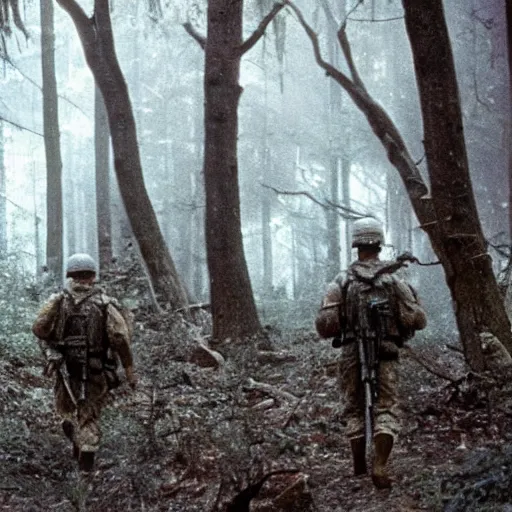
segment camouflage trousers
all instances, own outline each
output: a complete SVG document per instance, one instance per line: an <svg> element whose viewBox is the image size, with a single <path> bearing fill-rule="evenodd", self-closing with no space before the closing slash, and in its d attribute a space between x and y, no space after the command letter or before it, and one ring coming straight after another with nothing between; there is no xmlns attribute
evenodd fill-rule
<svg viewBox="0 0 512 512"><path fill-rule="evenodd" d="M98 450L101 438L101 431L99 425L99 421L102 409L106 402L108 391L106 380L103 374L90 376L86 384L86 397L84 401L79 401L76 405L68 392L60 375L57 376L55 387L55 408L57 413L63 421L70 421L73 425L73 441L80 451L94 452ZM75 398L80 396L80 380L71 377L69 380L70 387Z"/></svg>
<svg viewBox="0 0 512 512"><path fill-rule="evenodd" d="M347 421L346 434L349 439L363 437L365 432L364 405L365 401L364 388L360 379L360 369L357 343L351 343L342 347L342 353L339 365L340 370L339 375L341 389L345 407L344 412L344 417ZM399 377L398 372L399 361L395 360L381 361L379 368L379 378L378 399L374 405L373 430L374 436L381 433L389 434L396 438L400 428L400 414L397 390Z"/></svg>

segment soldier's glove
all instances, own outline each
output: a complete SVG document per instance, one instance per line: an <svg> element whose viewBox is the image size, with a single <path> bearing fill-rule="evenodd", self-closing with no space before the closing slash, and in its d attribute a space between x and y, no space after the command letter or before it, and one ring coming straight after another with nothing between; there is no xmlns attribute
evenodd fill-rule
<svg viewBox="0 0 512 512"><path fill-rule="evenodd" d="M380 355L380 359L385 361L398 360L399 358L399 347L394 342L385 340L381 343L379 357Z"/></svg>
<svg viewBox="0 0 512 512"><path fill-rule="evenodd" d="M397 256L396 260L399 262L405 263L406 262L415 262L419 261L417 259L411 252L407 251L401 254L402 255Z"/></svg>
<svg viewBox="0 0 512 512"><path fill-rule="evenodd" d="M50 348L45 351L47 363L43 371L43 376L48 377L52 377L63 362L63 355L59 352Z"/></svg>
<svg viewBox="0 0 512 512"><path fill-rule="evenodd" d="M129 385L132 389L135 389L137 385L138 381L137 375L134 372L134 370L132 366L125 368L126 379Z"/></svg>

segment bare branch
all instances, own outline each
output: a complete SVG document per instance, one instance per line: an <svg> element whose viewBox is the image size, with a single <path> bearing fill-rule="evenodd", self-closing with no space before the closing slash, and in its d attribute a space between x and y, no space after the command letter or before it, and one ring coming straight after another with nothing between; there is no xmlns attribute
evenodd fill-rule
<svg viewBox="0 0 512 512"><path fill-rule="evenodd" d="M197 32L196 30L188 20L187 22L183 24L184 28L191 37L196 40L196 41L203 50L205 49L206 42L206 38Z"/></svg>
<svg viewBox="0 0 512 512"><path fill-rule="evenodd" d="M431 203L425 196L429 191L420 173L408 151L401 135L391 119L384 109L369 95L367 91L359 86L346 75L323 59L321 53L317 34L305 20L299 8L290 0L285 0L287 4L293 11L312 42L315 58L319 66L325 70L326 74L338 82L345 90L356 105L366 117L374 133L379 139L386 150L389 160L399 171L413 204L424 220L432 217L433 212Z"/></svg>
<svg viewBox="0 0 512 512"><path fill-rule="evenodd" d="M9 120L2 116L0 116L0 121L6 122L7 123L17 128L18 129L30 132L41 137L45 137L44 136L43 134L26 127L14 122Z"/></svg>
<svg viewBox="0 0 512 512"><path fill-rule="evenodd" d="M454 376L453 374L453 370L449 369L442 368L439 364L429 358L427 358L426 354L421 353L411 347L406 345L404 348L408 355L428 371L434 375L449 382L456 383L460 381L460 377Z"/></svg>
<svg viewBox="0 0 512 512"><path fill-rule="evenodd" d="M346 21L339 25L330 7L329 3L325 0L321 0L323 8L327 18L328 22L331 26L332 30L337 33L338 40L348 65L352 79L354 84L366 92L366 88L358 72L353 59L351 49L346 32Z"/></svg>
<svg viewBox="0 0 512 512"><path fill-rule="evenodd" d="M404 16L397 16L399 17L394 17L378 19L371 19L355 18L347 17L347 20L351 21L360 22L367 22L371 23L386 22L402 20L404 20Z"/></svg>
<svg viewBox="0 0 512 512"><path fill-rule="evenodd" d="M41 91L42 91L42 87L33 79L29 76L23 71L9 58L3 60L7 63L15 70L24 78L35 87ZM86 117L89 117L85 111L81 107L65 96L61 94L57 96L74 107L79 111Z"/></svg>
<svg viewBox="0 0 512 512"><path fill-rule="evenodd" d="M269 189L273 191L278 195L301 196L306 197L316 204L320 206L325 209L337 209L343 211L339 213L343 218L348 219L355 219L368 216L366 214L362 213L345 206L331 202L332 201L327 200L323 202L314 197L312 194L306 191L284 191L268 185L262 183L262 186Z"/></svg>
<svg viewBox="0 0 512 512"><path fill-rule="evenodd" d="M285 5L285 1L281 3L275 3L272 9L263 20L262 20L257 28L249 38L241 45L240 49L240 53L244 54L254 46L264 34L266 29L269 24L275 17Z"/></svg>
<svg viewBox="0 0 512 512"><path fill-rule="evenodd" d="M89 30L91 26L91 20L87 16L85 12L78 3L74 0L56 0L60 7L66 11L72 19L80 32Z"/></svg>
<svg viewBox="0 0 512 512"><path fill-rule="evenodd" d="M366 88L360 76L353 59L351 48L346 32L346 24L343 24L339 29L337 34L339 42L346 60L353 79L355 84L366 92Z"/></svg>
<svg viewBox="0 0 512 512"><path fill-rule="evenodd" d="M362 4L363 4L363 0L357 0L356 4L352 7L346 15L346 18L343 24L345 24L346 21L353 12Z"/></svg>

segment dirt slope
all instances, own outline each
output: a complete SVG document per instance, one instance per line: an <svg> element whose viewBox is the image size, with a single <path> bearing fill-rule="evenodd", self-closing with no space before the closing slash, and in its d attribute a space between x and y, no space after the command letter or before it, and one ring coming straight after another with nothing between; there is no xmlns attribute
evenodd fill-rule
<svg viewBox="0 0 512 512"><path fill-rule="evenodd" d="M367 477L353 478L334 366L338 353L325 342L319 342L311 331L268 332L268 337L214 347L223 357L220 368L198 366L215 362L197 354L199 331L181 322L146 316L138 319L134 346L141 382L135 394L120 388L103 417L103 440L96 471L89 475L79 474L52 410L51 382L41 377L42 362L34 340L26 333L14 346L0 340L0 511L185 511L242 510L263 511L338 511L493 510L512 511L511 486L511 409L507 391L478 392L472 381L465 379L454 385L432 375L405 353L401 386L404 414L403 430L390 464L397 483L391 491L376 491ZM427 338L419 346L454 377L466 374L458 354L434 346ZM248 506L229 507L240 491L268 476ZM270 476L271 471L288 471Z"/></svg>

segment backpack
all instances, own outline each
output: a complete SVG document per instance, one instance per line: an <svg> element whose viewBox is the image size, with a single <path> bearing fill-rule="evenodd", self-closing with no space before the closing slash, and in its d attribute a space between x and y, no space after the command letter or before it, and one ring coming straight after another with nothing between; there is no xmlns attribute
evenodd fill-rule
<svg viewBox="0 0 512 512"><path fill-rule="evenodd" d="M426 315L412 286L392 273L383 272L377 273L373 276L363 276L357 272L357 268L353 268L342 287L344 309L345 337L354 337L360 334L365 335L374 334L379 330L383 337L400 340L400 344L412 337L416 330L422 330L426 325Z"/></svg>
<svg viewBox="0 0 512 512"><path fill-rule="evenodd" d="M59 322L57 333L57 343L63 355L69 374L77 376L84 380L84 375L104 373L110 390L121 384L117 372L118 363L109 346L106 326L107 308L110 302L105 301L100 289L95 289L77 301L66 289L63 293L60 309Z"/></svg>

